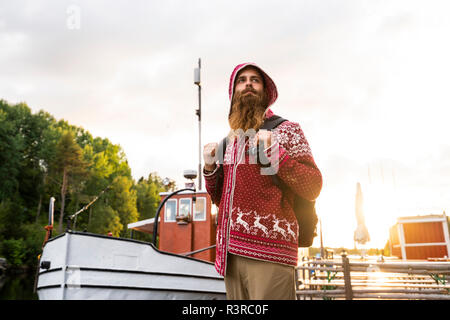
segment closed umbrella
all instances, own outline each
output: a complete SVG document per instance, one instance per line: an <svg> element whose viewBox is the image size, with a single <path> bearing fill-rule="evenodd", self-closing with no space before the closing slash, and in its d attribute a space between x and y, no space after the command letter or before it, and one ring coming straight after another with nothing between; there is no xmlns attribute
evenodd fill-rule
<svg viewBox="0 0 450 320"><path fill-rule="evenodd" d="M369 233L365 224L365 222L363 210L363 197L360 183L358 181L357 186L355 201L355 210L357 223L357 227L354 233L354 241L355 241L360 244L364 244L371 240L370 239Z"/></svg>

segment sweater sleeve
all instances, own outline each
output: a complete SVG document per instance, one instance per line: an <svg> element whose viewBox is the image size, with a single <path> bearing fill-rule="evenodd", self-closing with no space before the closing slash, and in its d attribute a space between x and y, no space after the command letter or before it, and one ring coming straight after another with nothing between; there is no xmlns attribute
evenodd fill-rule
<svg viewBox="0 0 450 320"><path fill-rule="evenodd" d="M219 206L220 203L223 186L223 169L224 168L219 165L217 165L215 170L211 172L208 172L203 169L203 175L205 179L205 183L206 189L211 198L212 202L216 205Z"/></svg>
<svg viewBox="0 0 450 320"><path fill-rule="evenodd" d="M272 154L275 147L279 153L276 160L278 166L278 170L277 174L280 179L299 196L308 200L315 200L318 196L322 187L322 175L313 158L309 145L299 124L286 121L277 128L273 133L275 137L275 143L271 146L270 150L266 150L266 154Z"/></svg>

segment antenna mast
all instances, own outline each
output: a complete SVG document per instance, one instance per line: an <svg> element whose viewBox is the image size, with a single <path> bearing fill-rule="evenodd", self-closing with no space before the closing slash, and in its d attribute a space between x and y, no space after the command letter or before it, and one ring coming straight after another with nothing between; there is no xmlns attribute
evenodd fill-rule
<svg viewBox="0 0 450 320"><path fill-rule="evenodd" d="M199 154L198 173L198 189L201 190L202 188L202 178L201 157L201 89L200 74L201 64L201 60L199 57L198 62L198 68L194 68L194 82L198 87L198 109L196 109L196 115L198 116L199 134Z"/></svg>

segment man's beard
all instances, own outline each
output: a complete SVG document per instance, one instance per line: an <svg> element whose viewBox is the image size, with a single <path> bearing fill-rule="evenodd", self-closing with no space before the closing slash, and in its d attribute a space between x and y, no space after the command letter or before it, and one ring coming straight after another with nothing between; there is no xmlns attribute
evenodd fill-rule
<svg viewBox="0 0 450 320"><path fill-rule="evenodd" d="M252 89L247 89L241 92L235 92L233 96L231 110L229 117L229 122L231 130L236 130L240 129L245 132L250 129L256 130L260 128L264 121L267 104L267 99L265 90L259 93ZM244 94L251 90L254 94Z"/></svg>

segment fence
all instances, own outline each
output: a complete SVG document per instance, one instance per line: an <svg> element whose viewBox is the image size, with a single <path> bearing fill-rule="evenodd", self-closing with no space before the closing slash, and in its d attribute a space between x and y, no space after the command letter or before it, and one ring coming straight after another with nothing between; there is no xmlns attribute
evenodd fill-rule
<svg viewBox="0 0 450 320"><path fill-rule="evenodd" d="M304 300L313 300L322 299L326 300L339 299L351 300L356 299L414 299L437 300L450 300L450 262L406 262L402 261L388 262L350 262L346 254L342 254L341 259L331 260L304 260L296 269L297 299Z"/></svg>

